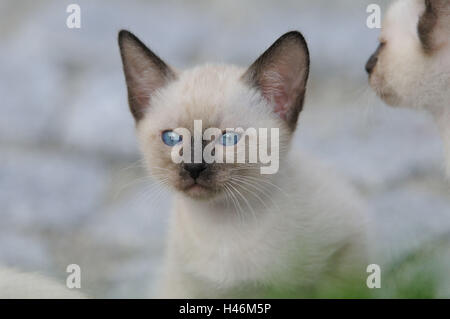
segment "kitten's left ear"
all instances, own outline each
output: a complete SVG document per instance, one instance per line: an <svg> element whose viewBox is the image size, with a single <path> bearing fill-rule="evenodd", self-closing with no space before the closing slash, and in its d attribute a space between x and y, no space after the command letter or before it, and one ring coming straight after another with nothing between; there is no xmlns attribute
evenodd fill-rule
<svg viewBox="0 0 450 319"><path fill-rule="evenodd" d="M274 110L280 117L286 121L290 128L294 131L296 127L298 116L303 107L304 100L309 71L309 66L310 62L307 44L302 34L296 31L292 31L283 35L252 64L243 76L243 80L250 85L260 90L262 94L273 106Z"/></svg>
<svg viewBox="0 0 450 319"><path fill-rule="evenodd" d="M448 40L450 32L450 0L424 0L425 6L425 10L420 19L417 28L419 37L426 53L430 54L441 47Z"/></svg>

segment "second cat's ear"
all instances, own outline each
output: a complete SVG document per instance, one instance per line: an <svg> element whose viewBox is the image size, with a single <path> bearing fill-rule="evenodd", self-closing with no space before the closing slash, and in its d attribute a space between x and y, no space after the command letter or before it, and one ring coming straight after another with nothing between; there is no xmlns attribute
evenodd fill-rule
<svg viewBox="0 0 450 319"><path fill-rule="evenodd" d="M134 35L127 31L123 30L119 32L118 40L128 92L128 99L131 112L137 122L143 117L147 108L150 107L150 98L155 91L163 87L168 83L176 78L175 72L170 67L148 48Z"/></svg>
<svg viewBox="0 0 450 319"><path fill-rule="evenodd" d="M285 120L291 129L295 131L298 116L303 107L304 100L309 72L309 66L310 62L307 44L302 34L296 31L292 31L283 35L252 64L242 77L245 82L261 91L262 95L273 105L274 110L281 118Z"/></svg>
<svg viewBox="0 0 450 319"><path fill-rule="evenodd" d="M450 0L424 0L425 6L425 10L419 20L417 31L423 47L426 53L430 54L444 45L448 40L450 29Z"/></svg>

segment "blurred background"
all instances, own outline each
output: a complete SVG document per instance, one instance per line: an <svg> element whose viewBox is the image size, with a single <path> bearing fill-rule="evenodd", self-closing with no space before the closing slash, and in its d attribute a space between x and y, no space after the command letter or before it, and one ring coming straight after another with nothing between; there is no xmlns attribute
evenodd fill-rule
<svg viewBox="0 0 450 319"><path fill-rule="evenodd" d="M151 294L160 268L170 204L170 194L153 191L151 184L145 182L134 135L134 122L128 110L125 85L117 43L117 32L124 27L133 32L168 63L180 69L206 62L231 63L247 66L283 33L297 28L304 34L310 46L312 65L307 99L294 142L299 147L319 157L349 179L367 201L374 223L379 257L374 258L373 263L395 265L395 260L419 249L421 254L446 276L450 272L449 245L434 244L434 240L450 231L450 188L444 177L441 141L431 119L424 114L383 106L368 88L364 64L377 45L379 30L366 27L367 4L378 2L384 10L386 2L376 1L275 0L179 1L24 1L2 0L0 4L0 264L53 276L65 282L67 265L75 263L81 266L83 290L94 297L145 297ZM68 29L66 8L72 2L81 6L81 29ZM450 284L440 279L440 284L433 288L433 297L450 296Z"/></svg>

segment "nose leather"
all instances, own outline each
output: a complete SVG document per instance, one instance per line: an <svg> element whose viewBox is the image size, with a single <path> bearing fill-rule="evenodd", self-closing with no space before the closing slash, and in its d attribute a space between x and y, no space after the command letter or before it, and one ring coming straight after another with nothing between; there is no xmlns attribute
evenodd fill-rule
<svg viewBox="0 0 450 319"><path fill-rule="evenodd" d="M367 73L370 75L373 71L378 61L378 54L376 54L374 53L369 59L367 63L365 68Z"/></svg>
<svg viewBox="0 0 450 319"><path fill-rule="evenodd" d="M189 174L193 179L194 179L198 178L201 173L201 172L205 170L207 166L206 163L192 163L188 164L184 164L183 167Z"/></svg>
<svg viewBox="0 0 450 319"><path fill-rule="evenodd" d="M383 46L383 44L380 44L376 50L370 57L366 64L365 68L368 74L371 75L376 65L377 65L378 59L379 54Z"/></svg>

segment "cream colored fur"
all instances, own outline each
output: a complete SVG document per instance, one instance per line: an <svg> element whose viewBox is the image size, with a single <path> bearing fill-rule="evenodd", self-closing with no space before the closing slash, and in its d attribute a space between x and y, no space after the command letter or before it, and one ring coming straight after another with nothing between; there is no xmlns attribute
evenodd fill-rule
<svg viewBox="0 0 450 319"><path fill-rule="evenodd" d="M305 156L292 156L284 163L282 171L272 182L284 191L274 191L271 201L276 206L267 211L260 209L255 212L257 217L249 216L244 223L236 219L232 208L213 202L200 202L177 195L171 223L166 267L160 292L161 297L179 298L250 297L267 297L265 288L286 293L290 292L297 296L308 296L307 289L320 284L335 284L335 278L344 282L358 278L357 285L364 288L365 282L364 277L367 260L366 218L363 207L353 192L329 171ZM258 201L249 197L250 205L258 207Z"/></svg>
<svg viewBox="0 0 450 319"><path fill-rule="evenodd" d="M192 128L193 119L202 119L205 127L231 128L238 127L280 127L281 144L280 151L282 160L278 174L265 176L255 187L266 190L266 196L261 191L259 199L251 195L252 186L246 185L248 191L240 189L245 201L237 195L242 212L237 215L238 208L221 194L207 201L192 198L181 192L175 192L174 208L172 213L165 273L159 290L159 296L172 298L249 297L263 296L267 287L299 293L302 289L334 277L345 279L364 277L367 264L366 216L364 208L357 196L347 184L315 160L289 151L290 131L279 117L273 113L270 105L262 99L259 93L245 85L240 79L245 70L237 67L208 65L179 73L179 79L162 88L151 100L151 105L144 119L137 124L137 131L142 151L152 174L158 178L168 178L169 185L176 184L177 172L168 152L159 135L162 130L175 127ZM357 282L365 286L365 279ZM225 179L228 172L224 170Z"/></svg>
<svg viewBox="0 0 450 319"><path fill-rule="evenodd" d="M298 115L301 110L309 71L309 54L306 42L299 32L289 32L282 36L247 69L224 65L205 65L178 73L169 67L132 34L124 30L119 33L119 43L129 95L130 109L136 120L137 133L143 155L150 173L156 180L174 190L174 200L164 272L158 291L158 296L171 298L260 297L289 296L312 296L314 289L322 285L355 284L360 288L366 287L367 247L367 218L364 207L349 185L314 159L290 149ZM260 174L262 163L202 164L201 174L189 171L193 166L189 163L174 163L171 158L172 148L162 138L166 132L184 128L193 133L194 120L202 120L203 129L218 128L220 132L241 128L245 130L252 128L279 129L279 144L270 144L270 152L279 152L279 171L270 175ZM225 147L227 153L239 152L239 148ZM220 136L213 140L220 146ZM247 140L241 137L237 145Z"/></svg>
<svg viewBox="0 0 450 319"><path fill-rule="evenodd" d="M401 106L427 110L434 118L439 128L444 143L448 173L450 173L450 3L443 7L440 14L440 22L436 27L436 36L440 42L439 47L431 53L424 52L417 30L419 20L425 9L425 0L401 0L395 2L387 12L383 25L380 41L386 43L379 56L378 61L370 80L371 85L380 96L389 104L393 106Z"/></svg>

